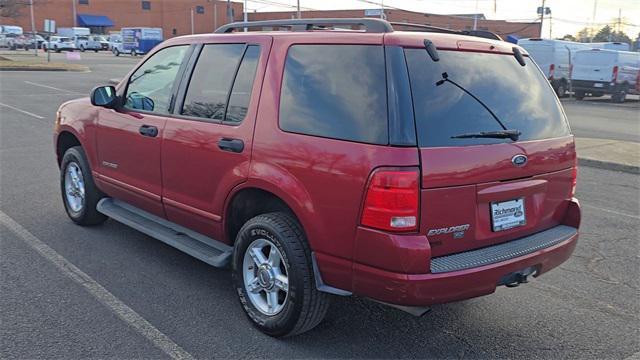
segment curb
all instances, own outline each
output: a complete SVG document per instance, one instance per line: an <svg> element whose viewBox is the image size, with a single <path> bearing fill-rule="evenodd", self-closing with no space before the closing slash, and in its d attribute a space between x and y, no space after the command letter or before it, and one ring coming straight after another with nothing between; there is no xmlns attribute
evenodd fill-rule
<svg viewBox="0 0 640 360"><path fill-rule="evenodd" d="M0 72L5 71L32 71L39 72L43 71L64 72L85 72L89 70L88 68L82 69L77 69L55 68L40 68L18 67L14 67L6 66L4 67L0 67Z"/></svg>
<svg viewBox="0 0 640 360"><path fill-rule="evenodd" d="M634 174L640 174L640 166L629 165L625 164L610 162L599 160L587 158L582 158L578 157L578 163L580 166L584 166L602 169L622 172Z"/></svg>

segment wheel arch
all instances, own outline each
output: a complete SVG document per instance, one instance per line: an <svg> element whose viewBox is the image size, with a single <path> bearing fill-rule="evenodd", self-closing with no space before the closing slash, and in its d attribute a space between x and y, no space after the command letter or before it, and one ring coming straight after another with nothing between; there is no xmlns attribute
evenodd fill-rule
<svg viewBox="0 0 640 360"><path fill-rule="evenodd" d="M280 211L288 213L296 219L303 229L304 234L307 235L302 221L288 201L284 199L282 195L273 192L272 189L267 190L264 187L253 185L237 187L227 198L225 206L223 221L225 239L231 244L235 243L236 237L242 226L250 219L258 215L267 213Z"/></svg>
<svg viewBox="0 0 640 360"><path fill-rule="evenodd" d="M63 130L57 135L56 144L56 153L58 165L60 166L63 157L66 151L70 148L76 146L83 146L79 138L76 134L71 131L67 130Z"/></svg>

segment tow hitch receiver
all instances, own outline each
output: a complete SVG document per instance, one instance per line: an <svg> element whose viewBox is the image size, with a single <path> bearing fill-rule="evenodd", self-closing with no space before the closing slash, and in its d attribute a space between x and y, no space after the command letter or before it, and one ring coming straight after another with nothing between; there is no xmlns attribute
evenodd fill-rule
<svg viewBox="0 0 640 360"><path fill-rule="evenodd" d="M532 266L518 271L507 274L503 276L498 285L504 285L508 287L516 287L523 283L528 283L528 276L536 275L537 269Z"/></svg>

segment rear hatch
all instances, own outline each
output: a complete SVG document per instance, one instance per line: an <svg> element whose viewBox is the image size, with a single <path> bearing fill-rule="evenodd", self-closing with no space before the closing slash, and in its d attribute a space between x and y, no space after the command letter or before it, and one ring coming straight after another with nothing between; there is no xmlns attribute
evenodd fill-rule
<svg viewBox="0 0 640 360"><path fill-rule="evenodd" d="M597 49L591 50L584 50L577 52L574 61L572 76L572 80L603 82L608 82L612 80L613 72L613 68L615 64L616 56L615 52L609 51L605 51Z"/></svg>
<svg viewBox="0 0 640 360"><path fill-rule="evenodd" d="M421 158L421 199L420 232L427 235L434 257L454 253L508 241L553 227L561 222L567 207L567 199L572 197L575 162L576 158L573 139L566 118L559 102L548 82L530 58L525 57L525 67L519 64L513 54L487 53L472 51L439 50L439 62L432 61L424 48L412 49L406 48L405 52L412 91L418 141ZM522 132L518 140L499 138L452 138L457 135L503 130L500 124L480 102L484 103L507 128ZM442 81L443 73L447 74L447 81Z"/></svg>

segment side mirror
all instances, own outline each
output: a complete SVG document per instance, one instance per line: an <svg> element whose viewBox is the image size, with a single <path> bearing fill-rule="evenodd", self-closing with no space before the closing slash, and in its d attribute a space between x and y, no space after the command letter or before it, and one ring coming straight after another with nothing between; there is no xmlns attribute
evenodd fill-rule
<svg viewBox="0 0 640 360"><path fill-rule="evenodd" d="M116 90L114 86L108 85L110 86L100 86L96 87L92 90L90 94L91 104L95 106L99 106L109 108L114 108L116 104L117 100Z"/></svg>

